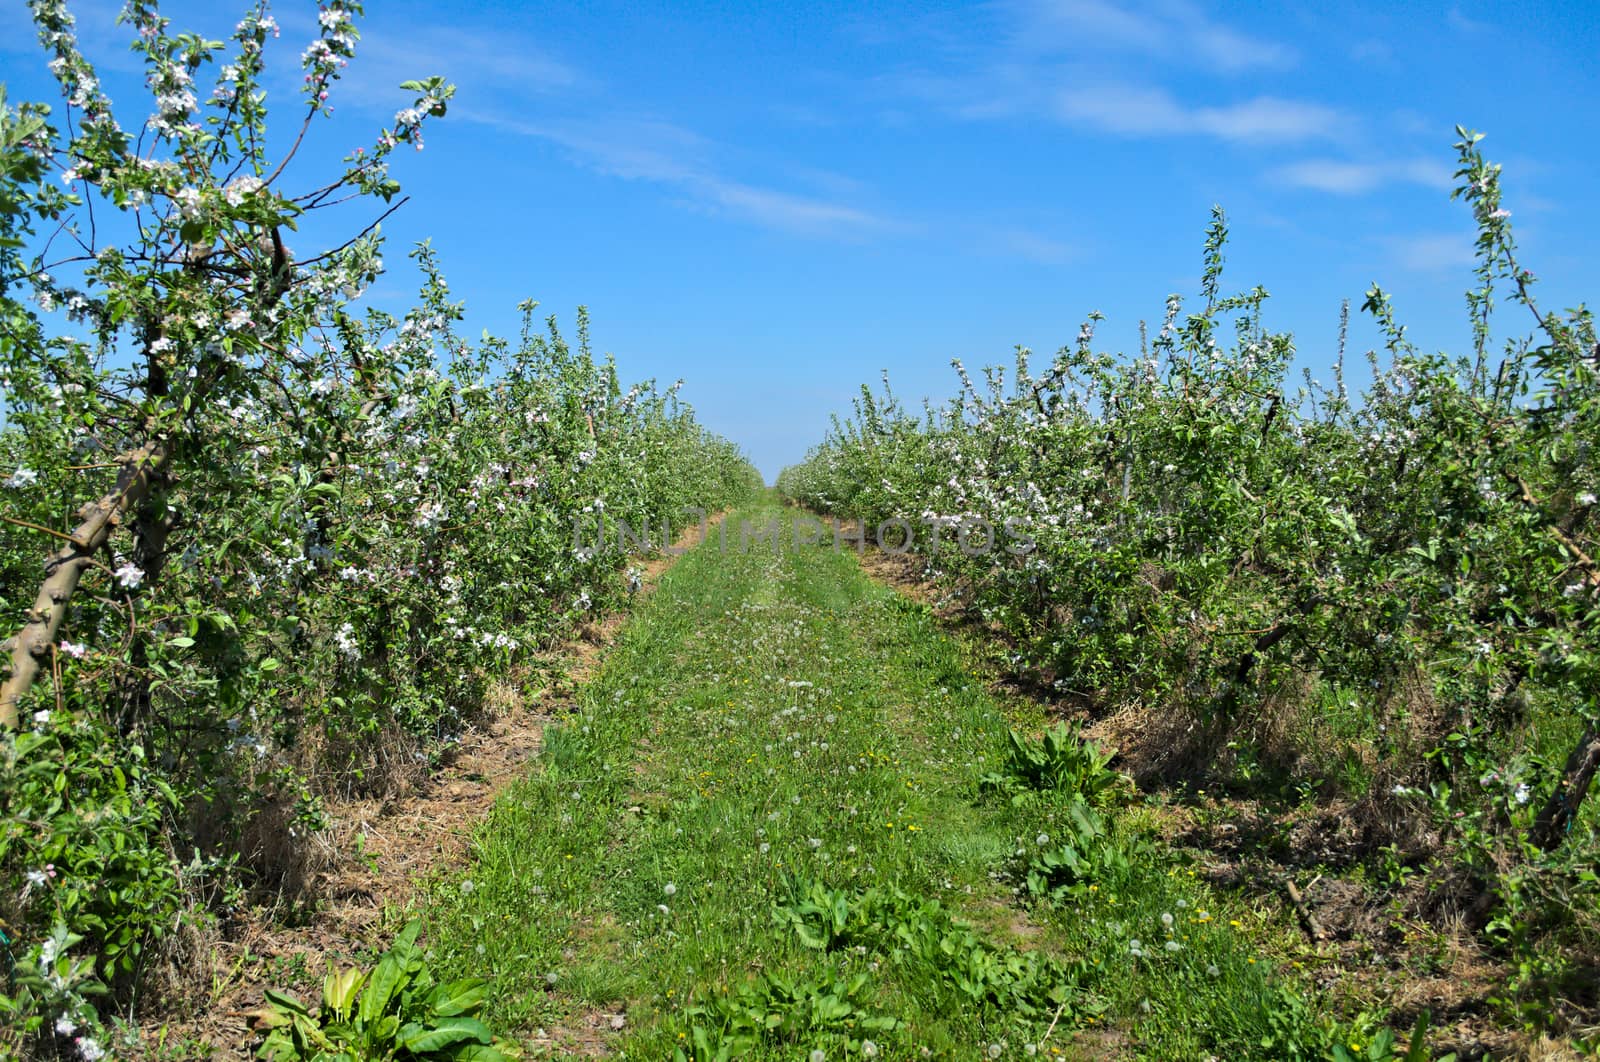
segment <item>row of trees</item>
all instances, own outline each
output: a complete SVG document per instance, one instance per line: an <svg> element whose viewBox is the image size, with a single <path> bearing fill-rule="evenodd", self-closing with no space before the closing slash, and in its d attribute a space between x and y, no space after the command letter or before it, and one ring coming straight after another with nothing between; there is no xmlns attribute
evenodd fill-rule
<svg viewBox="0 0 1600 1062"><path fill-rule="evenodd" d="M1094 349L1095 315L1040 374L1022 349L1012 372L993 368L978 382L957 361L961 392L946 404L915 411L864 387L853 414L778 482L787 495L825 512L951 526L977 519L1026 528L1038 547L1026 556L963 554L948 533L926 565L1013 642L1019 664L1104 708L1136 705L1188 721L1206 749L1288 729L1301 774L1332 772L1335 750L1354 760L1344 786L1402 818L1428 808L1451 851L1487 891L1469 906L1498 937L1530 954L1525 981L1552 984L1576 954L1596 955L1595 814L1582 808L1600 760L1600 509L1600 350L1589 310L1545 313L1533 298L1534 277L1518 261L1497 168L1482 157L1478 136L1461 130L1457 195L1471 207L1479 229L1476 283L1468 295L1475 347L1462 358L1422 352L1407 339L1383 290L1369 290L1364 307L1387 339L1360 394L1350 393L1342 343L1331 387L1292 381L1293 338L1264 326L1265 289L1226 296L1221 286L1225 223L1219 209L1208 232L1199 306L1169 297L1160 331L1130 359ZM1532 319L1533 333L1492 349L1491 308L1497 294Z"/></svg>
<svg viewBox="0 0 1600 1062"><path fill-rule="evenodd" d="M456 330L462 315L427 244L412 252L424 281L416 306L401 317L361 307L361 295L384 269L377 222L400 203L390 157L446 111L453 89L440 78L405 83L411 102L367 145L319 175L299 151L359 43L357 3L322 5L291 138L269 151L263 57L279 29L263 3L248 10L227 42L174 32L153 3L132 0L123 13L155 107L136 127L120 124L62 0L34 0L32 13L64 106L0 104L0 610L8 625L0 667L0 1046L94 1057L109 1047L102 1019L134 1004L160 942L180 923L228 909L246 886L295 886L330 796L379 790L440 751L483 706L487 684L638 585L616 543L598 550L574 543L573 524L586 512L681 523L688 508L722 508L760 482L736 448L702 428L673 388L622 384L612 362L593 357L582 312L574 345L526 304L519 337L468 342ZM347 241L296 256L285 237L312 213L374 204Z"/></svg>

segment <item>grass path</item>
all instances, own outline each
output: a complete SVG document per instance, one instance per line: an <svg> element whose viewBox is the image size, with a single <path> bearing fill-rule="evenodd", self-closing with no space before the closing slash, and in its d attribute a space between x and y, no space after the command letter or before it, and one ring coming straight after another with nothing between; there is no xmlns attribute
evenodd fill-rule
<svg viewBox="0 0 1600 1062"><path fill-rule="evenodd" d="M1007 772L1008 730L1037 733L1044 723L1027 708L997 703L924 608L869 580L850 551L739 549L738 522L764 523L779 511L766 503L730 517L725 553L714 536L672 568L621 637L563 725L549 730L537 768L508 791L478 833L469 866L428 886L425 907L434 954L448 972L494 978L490 1023L559 1058L588 1053L648 1060L727 1057L772 1059L1104 1057L1113 1053L1158 1058L1325 1057L1332 1029L1318 1026L1301 971L1257 956L1293 946L1285 929L1210 892L1149 837L1154 817L1128 797L1089 811L1067 785L1035 790ZM990 773L1012 779L998 790L982 781Z"/></svg>

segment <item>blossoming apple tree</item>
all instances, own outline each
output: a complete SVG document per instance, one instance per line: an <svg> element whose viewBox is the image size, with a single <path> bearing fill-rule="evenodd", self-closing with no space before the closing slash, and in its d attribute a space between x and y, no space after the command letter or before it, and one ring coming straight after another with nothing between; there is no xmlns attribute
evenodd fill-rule
<svg viewBox="0 0 1600 1062"><path fill-rule="evenodd" d="M1333 380L1293 386L1294 339L1264 326L1265 289L1221 293L1224 220L1219 209L1208 234L1199 307L1170 296L1159 331L1130 359L1095 350L1093 317L1041 374L1021 349L1009 382L1002 367L976 382L958 362L958 397L921 415L865 388L854 412L778 484L800 502L874 524L897 517L931 530L1015 521L1037 544L1025 557L997 550L970 557L949 532L922 560L1015 644L1018 663L1069 696L1172 715L1248 769L1270 756L1295 757L1316 772L1346 771L1377 817L1401 823L1426 812L1480 894L1462 902L1494 938L1518 949L1529 984L1563 965L1550 957L1600 938L1600 926L1573 897L1595 895L1596 814L1582 805L1600 765L1600 509L1600 352L1590 311L1544 312L1534 300L1534 276L1519 263L1497 168L1482 157L1478 136L1461 130L1457 195L1470 206L1479 231L1477 279L1468 296L1474 350L1460 358L1420 352L1397 323L1389 296L1374 285L1364 303L1386 340L1364 393L1352 396L1346 382L1343 326ZM1490 316L1497 293L1533 330L1494 350ZM1298 733L1298 747L1258 748L1255 737ZM1539 920L1565 928L1535 942ZM1328 759L1329 749L1346 749L1348 769Z"/></svg>
<svg viewBox="0 0 1600 1062"><path fill-rule="evenodd" d="M281 31L263 3L250 7L227 42L174 31L152 2L132 0L121 15L143 65L152 108L134 125L109 100L62 0L34 0L32 14L64 104L0 104L0 617L7 623L0 674L0 918L15 974L0 999L10 1037L86 1037L97 1021L93 992L133 1001L155 943L178 923L239 903L241 886L303 887L326 797L391 787L442 749L480 707L490 681L514 679L528 654L624 593L619 549L574 550L572 518L603 507L636 524L723 505L750 487L755 473L732 446L703 430L674 388L623 387L611 362L594 358L581 315L576 346L526 304L521 336L470 343L455 330L461 314L428 244L412 252L424 280L416 306L400 317L362 306L361 296L383 269L380 221L404 201L389 166L448 107L453 88L439 77L404 83L406 106L368 142L329 167L306 148L359 44L357 3L322 4L287 136L268 135L265 55ZM311 214L352 219L345 235L314 249L299 234Z"/></svg>

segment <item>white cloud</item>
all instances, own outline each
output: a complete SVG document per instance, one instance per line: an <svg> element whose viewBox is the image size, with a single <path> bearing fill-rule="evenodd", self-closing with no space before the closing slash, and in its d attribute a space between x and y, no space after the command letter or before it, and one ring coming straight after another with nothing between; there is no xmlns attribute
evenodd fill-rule
<svg viewBox="0 0 1600 1062"><path fill-rule="evenodd" d="M1264 96L1224 106L1185 106L1163 89L1145 86L1104 83L1066 90L1057 97L1057 113L1064 120L1130 136L1199 134L1239 142L1292 142L1331 135L1343 121L1339 112L1324 105Z"/></svg>
<svg viewBox="0 0 1600 1062"><path fill-rule="evenodd" d="M1391 45L1387 42L1375 39L1366 39L1358 42L1350 48L1349 53L1352 60L1360 62L1369 61L1385 63L1391 60L1395 54Z"/></svg>
<svg viewBox="0 0 1600 1062"><path fill-rule="evenodd" d="M1409 183L1441 190L1452 188L1452 171L1448 166L1425 159L1393 161L1358 162L1333 159L1311 159L1276 168L1268 175L1270 179L1287 185L1342 195L1358 195L1395 183Z"/></svg>
<svg viewBox="0 0 1600 1062"><path fill-rule="evenodd" d="M1324 105L1263 96L1242 103L1221 107L1202 107L1193 112L1202 131L1230 140L1271 141L1295 141L1332 133L1340 123L1340 113Z"/></svg>
<svg viewBox="0 0 1600 1062"><path fill-rule="evenodd" d="M839 201L796 194L730 178L721 173L710 160L715 146L696 134L671 123L653 120L587 118L581 121L538 122L506 118L476 109L461 114L465 119L557 144L568 152L576 162L608 176L665 184L687 194L689 205L714 213L741 218L763 226L810 236L856 239L868 234L903 228L901 224Z"/></svg>
<svg viewBox="0 0 1600 1062"><path fill-rule="evenodd" d="M718 178L701 177L689 182L692 188L705 194L714 205L767 226L805 234L824 234L838 236L858 236L868 231L896 227L884 219L865 211L841 204L782 192Z"/></svg>
<svg viewBox="0 0 1600 1062"><path fill-rule="evenodd" d="M1077 249L1072 245L1031 230L1018 228L1001 228L986 233L980 241L980 247L987 252L1018 259L1041 265L1062 265L1077 256Z"/></svg>
<svg viewBox="0 0 1600 1062"><path fill-rule="evenodd" d="M1002 0L999 6L1014 24L1013 45L1033 53L1102 53L1108 50L1153 55L1216 71L1234 73L1255 69L1285 69L1294 65L1297 53L1285 45L1243 33L1208 17L1200 7L1185 0L1158 0L1152 3L1119 3L1114 0Z"/></svg>
<svg viewBox="0 0 1600 1062"><path fill-rule="evenodd" d="M1471 18L1465 14L1457 7L1450 10L1447 15L1447 22L1458 31L1468 34L1479 34L1491 31L1495 28L1491 23Z"/></svg>
<svg viewBox="0 0 1600 1062"><path fill-rule="evenodd" d="M569 154L590 168L611 177L676 183L690 181L701 172L708 145L698 134L668 122L649 119L622 119L540 120L507 118L478 108L452 108L453 117L552 142L567 150Z"/></svg>
<svg viewBox="0 0 1600 1062"><path fill-rule="evenodd" d="M111 71L122 73L142 72L145 66L140 56L132 52L129 46L137 33L131 26L116 22L123 5L115 0L73 0L69 8L75 19L74 32L85 56L102 72ZM37 26L27 5L11 3L0 10L0 54L28 55L41 72L51 55L39 42ZM225 28L227 22L206 30Z"/></svg>
<svg viewBox="0 0 1600 1062"><path fill-rule="evenodd" d="M1471 266L1475 260L1475 251L1472 236L1464 234L1421 234L1407 236L1389 237L1385 241L1397 263L1404 268L1421 272L1451 271Z"/></svg>
<svg viewBox="0 0 1600 1062"><path fill-rule="evenodd" d="M1204 134L1232 141L1295 142L1328 130L1343 116L1330 107L1264 94L1230 105L1211 106L1180 100L1150 81L1151 68L1189 73L1190 78L1289 69L1299 61L1293 48L1216 21L1190 0L993 0L969 13L965 35L948 40L944 21L930 16L905 32L916 34L916 53L925 57L917 66L893 70L871 80L893 92L923 101L944 114L964 120L1027 119L1044 111L1060 119L1126 135Z"/></svg>
<svg viewBox="0 0 1600 1062"><path fill-rule="evenodd" d="M592 83L580 70L543 52L528 40L465 30L449 26L430 26L421 40L411 33L397 39L367 31L358 52L360 62L415 71L405 76L448 72L460 86L468 87L481 83L486 87L516 90L520 95L539 94L585 87Z"/></svg>
<svg viewBox="0 0 1600 1062"><path fill-rule="evenodd" d="M1169 94L1157 88L1115 85L1101 85L1091 88L1070 89L1061 93L1058 102L1058 113L1062 118L1095 126L1112 132L1130 135L1167 134L1184 132L1185 128L1185 115L1183 110Z"/></svg>
<svg viewBox="0 0 1600 1062"><path fill-rule="evenodd" d="M396 87L404 80L440 75L456 85L458 102L468 105L506 99L529 99L597 88L596 84L576 68L542 52L531 42L515 36L496 36L449 26L431 26L423 33L409 32L399 24L375 21L364 27L356 59L339 85L338 94L343 103L395 106L397 100L408 103L410 98Z"/></svg>
<svg viewBox="0 0 1600 1062"><path fill-rule="evenodd" d="M1295 64L1296 56L1293 50L1285 46L1239 34L1225 27L1210 25L1196 29L1185 36L1181 31L1178 36L1195 55L1214 68L1229 73L1257 68L1288 69Z"/></svg>
<svg viewBox="0 0 1600 1062"><path fill-rule="evenodd" d="M358 77L341 86L342 99L363 106L395 106L399 80L444 71L457 85L457 96L450 108L450 122L467 121L558 145L577 164L609 177L651 182L675 188L689 207L803 235L853 239L894 226L891 222L832 198L812 197L741 181L726 175L716 163L717 145L680 125L648 117L622 117L606 113L606 87L583 71L544 53L524 39L447 27L431 27L424 36L386 37L372 32L363 37ZM824 177L810 170L795 174L800 183L822 184ZM552 109L564 113L563 118L540 115ZM847 182L846 178L835 178L835 192ZM507 117L514 108L521 116Z"/></svg>

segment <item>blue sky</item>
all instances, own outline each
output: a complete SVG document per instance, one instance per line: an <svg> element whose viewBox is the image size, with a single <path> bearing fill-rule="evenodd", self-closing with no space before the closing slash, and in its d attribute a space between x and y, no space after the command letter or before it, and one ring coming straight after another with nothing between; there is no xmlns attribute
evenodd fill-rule
<svg viewBox="0 0 1600 1062"><path fill-rule="evenodd" d="M1455 123L1486 131L1485 151L1506 166L1506 204L1548 307L1571 306L1597 290L1600 12L1591 2L1475 5L1118 3L1113 0L999 0L976 5L628 3L370 3L360 49L298 171L307 187L410 99L395 86L405 78L440 73L460 86L449 116L395 170L413 200L385 225L392 265L410 242L431 236L473 328L514 333L517 301L531 296L570 325L577 304L590 306L596 346L615 353L626 377L687 378L686 395L708 425L741 443L769 477L799 457L883 368L906 399L952 393L950 358L1006 363L1019 342L1048 357L1097 309L1106 348L1134 348L1140 318L1158 320L1168 292L1193 293L1209 206L1220 202L1230 215L1229 287L1266 286L1269 325L1296 333L1303 364L1324 374L1333 354L1340 301L1381 282L1421 347L1462 350L1472 231L1466 208L1448 200ZM110 3L75 4L83 37L128 121L143 95ZM0 12L0 74L14 98L53 98L19 1ZM288 97L315 8L282 3L276 86ZM223 38L239 13L222 4L168 5L173 22ZM412 278L399 268L371 296L403 309ZM1363 321L1352 332L1357 351L1376 341Z"/></svg>

